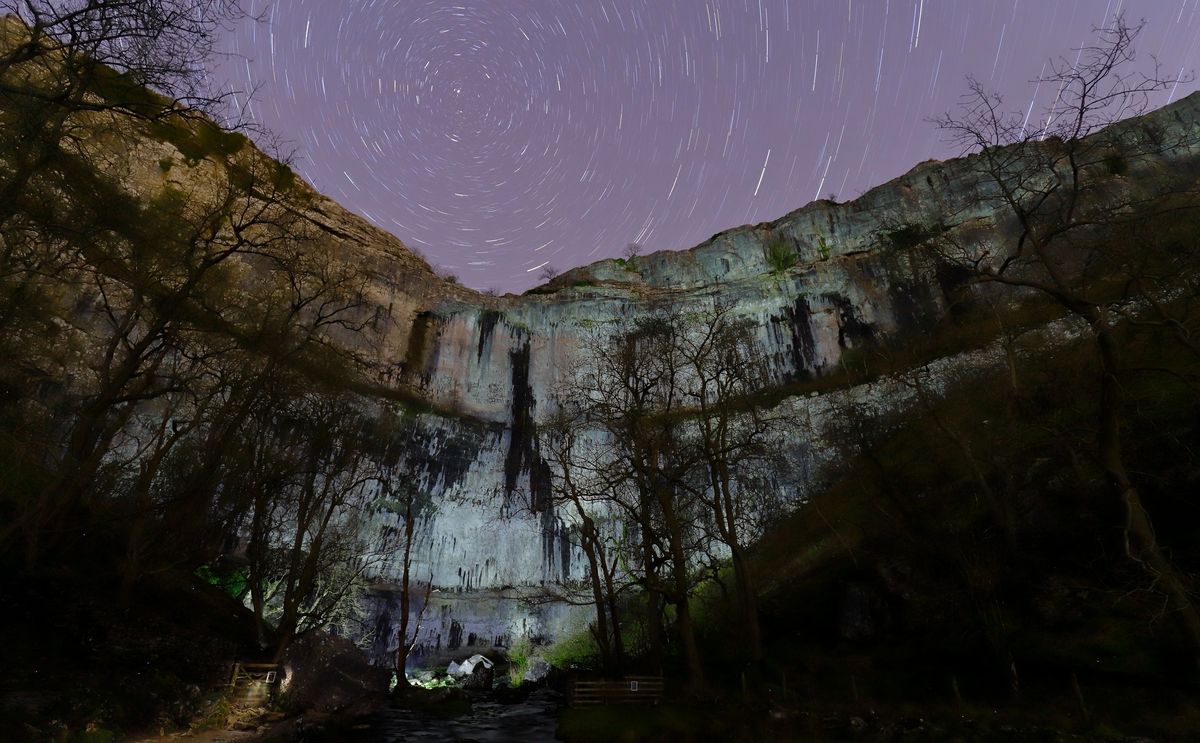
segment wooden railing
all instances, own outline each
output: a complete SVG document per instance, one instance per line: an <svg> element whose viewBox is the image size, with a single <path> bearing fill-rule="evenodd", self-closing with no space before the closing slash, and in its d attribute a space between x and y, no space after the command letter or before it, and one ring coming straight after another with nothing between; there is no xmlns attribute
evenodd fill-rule
<svg viewBox="0 0 1200 743"><path fill-rule="evenodd" d="M571 684L569 698L571 707L575 708L588 706L603 705L645 704L656 705L663 701L663 680L661 676L630 676L618 681L576 681Z"/></svg>
<svg viewBox="0 0 1200 743"><path fill-rule="evenodd" d="M229 685L234 703L245 706L263 706L269 699L272 691L280 681L280 666L273 664L239 662L234 664Z"/></svg>

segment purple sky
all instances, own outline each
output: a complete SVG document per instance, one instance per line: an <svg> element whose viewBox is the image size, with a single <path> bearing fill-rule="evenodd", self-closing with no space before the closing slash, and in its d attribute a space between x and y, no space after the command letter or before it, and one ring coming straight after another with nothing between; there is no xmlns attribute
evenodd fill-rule
<svg viewBox="0 0 1200 743"><path fill-rule="evenodd" d="M1140 60L1156 54L1170 76L1200 67L1200 0L470 0L251 0L265 20L237 29L229 45L240 57L229 62L237 88L255 88L250 114L295 150L296 169L320 190L400 238L470 287L520 291L536 284L546 262L560 270L618 254L634 240L649 250L689 248L723 229L777 217L820 196L847 200L929 158L953 155L927 119L953 106L970 74L1004 94L1012 109L1027 110L1047 57L1069 54L1118 11L1149 22L1137 45ZM1055 95L1043 85L1033 115ZM1197 88L1186 83L1172 93L1176 99Z"/></svg>

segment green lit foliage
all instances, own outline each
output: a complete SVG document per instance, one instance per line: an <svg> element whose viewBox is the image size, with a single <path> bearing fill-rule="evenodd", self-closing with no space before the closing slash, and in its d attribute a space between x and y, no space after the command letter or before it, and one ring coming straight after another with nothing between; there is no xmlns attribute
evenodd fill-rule
<svg viewBox="0 0 1200 743"><path fill-rule="evenodd" d="M195 575L209 584L215 586L236 599L241 600L248 590L246 570L236 570L224 575L218 573L208 566L202 566L195 571Z"/></svg>
<svg viewBox="0 0 1200 743"><path fill-rule="evenodd" d="M412 686L430 690L442 688L457 688L458 684L451 676L436 676L428 679L410 678L408 683Z"/></svg>
<svg viewBox="0 0 1200 743"><path fill-rule="evenodd" d="M508 671L510 683L515 686L522 683L525 673L528 668L531 655L533 650L532 645L528 638L522 637L512 643L506 654L509 664Z"/></svg>
<svg viewBox="0 0 1200 743"><path fill-rule="evenodd" d="M584 630L564 637L547 648L544 654L545 659L554 667L569 670L589 669L599 666L599 653L592 632Z"/></svg>

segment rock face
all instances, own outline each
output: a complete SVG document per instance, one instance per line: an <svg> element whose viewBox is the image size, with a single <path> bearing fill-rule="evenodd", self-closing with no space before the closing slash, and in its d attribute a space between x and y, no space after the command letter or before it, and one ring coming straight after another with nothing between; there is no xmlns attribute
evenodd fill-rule
<svg viewBox="0 0 1200 743"><path fill-rule="evenodd" d="M932 234L950 232L981 251L1015 228L996 216L995 194L979 182L970 158L924 164L847 204L819 200L771 222L725 231L690 251L653 253L627 262L611 260L577 268L522 296L488 297L442 280L399 241L316 193L309 193L302 217L322 233L329 253L365 271L363 332L338 339L371 365L369 384L361 392L364 409L393 407L407 424L398 440L377 442L397 481L415 484L434 506L421 512L410 574L432 585L428 600L411 608L421 628L410 662L425 665L508 644L522 636L548 640L586 627L588 608L521 601L546 586L582 580L584 559L569 538L570 518L549 505L547 466L537 446L538 427L553 411L553 393L569 370L587 361L582 352L587 338L649 314L666 302L683 312L728 305L736 316L751 321L754 341L767 363L759 386L790 414L811 422L812 437L791 442L814 474L830 464L821 451L820 431L841 397L851 392L864 404L900 408L911 393L885 379L853 391L839 384L840 365L853 354L925 340L952 315L951 296L963 290L967 278L915 248ZM144 138L117 155L104 151L130 190L143 194L218 178L220 165L205 160L163 169L159 163L184 160L169 142ZM375 662L387 666L394 656L399 602L388 588L401 578L402 556L396 553L379 571L379 586L361 601ZM1200 93L1120 126L1200 134ZM1122 191L1135 194L1149 174L1195 172L1198 153L1194 147L1167 149L1154 163L1136 163L1119 179ZM978 340L970 346L945 347L923 360L936 370L987 365L995 360ZM792 267L770 266L764 248L780 241L794 250L798 258ZM381 505L373 526L395 526L400 516Z"/></svg>
<svg viewBox="0 0 1200 743"><path fill-rule="evenodd" d="M955 231L959 239L984 250L1014 228L996 215L995 195L981 184L970 159L929 162L849 203L814 202L775 221L730 230L689 251L656 253L625 262L610 260L571 270L524 296L494 298L468 294L457 287L425 286L404 296L402 312L389 311L381 360L382 381L410 385L437 410L414 420L419 444L406 459L439 505L421 526L414 575L429 575L437 588L415 658L464 647L503 646L520 635L551 637L584 625L586 613L564 609L529 611L505 596L526 587L582 579L582 559L568 539L566 516L535 504L547 502L535 430L550 412L554 387L579 359L583 340L597 329L632 320L665 301L686 310L733 303L737 315L752 320L758 346L770 363L762 389L796 390L819 378L834 378L847 355L924 339L951 314L951 295L964 289L967 277L914 248L936 231ZM1123 125L1154 133L1190 131L1194 143L1200 120L1200 94ZM1123 175L1119 187L1135 193L1152 169L1194 170L1198 152L1193 147L1165 151L1160 161ZM819 425L842 392L836 384L818 397L786 397L781 404ZM948 348L931 358L935 367L987 365L996 360L987 353ZM783 239L799 256L794 268L773 272L763 254L766 243ZM878 405L901 407L908 392L882 382L861 392ZM808 453L814 470L823 465L819 438L791 443ZM375 600L370 609L379 618L395 621L387 602Z"/></svg>

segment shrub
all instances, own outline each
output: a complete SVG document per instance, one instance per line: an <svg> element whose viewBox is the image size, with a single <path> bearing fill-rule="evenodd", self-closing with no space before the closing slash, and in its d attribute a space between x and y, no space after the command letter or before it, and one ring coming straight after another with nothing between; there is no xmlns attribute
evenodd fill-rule
<svg viewBox="0 0 1200 743"><path fill-rule="evenodd" d="M511 644L506 655L509 663L508 671L511 684L515 686L521 684L528 667L533 648L529 638L521 637Z"/></svg>
<svg viewBox="0 0 1200 743"><path fill-rule="evenodd" d="M776 236L770 239L764 246L763 250L764 258L772 273L777 274L783 273L795 266L798 261L798 253L789 241L784 238Z"/></svg>
<svg viewBox="0 0 1200 743"><path fill-rule="evenodd" d="M944 231L945 227L939 224L932 227L914 223L910 223L898 227L886 233L888 239L896 249L904 250L914 247L923 242L937 236Z"/></svg>
<svg viewBox="0 0 1200 743"><path fill-rule="evenodd" d="M598 650L591 632L586 629L563 638L546 649L544 656L552 666L562 669L573 669L590 668L597 665L598 655Z"/></svg>

